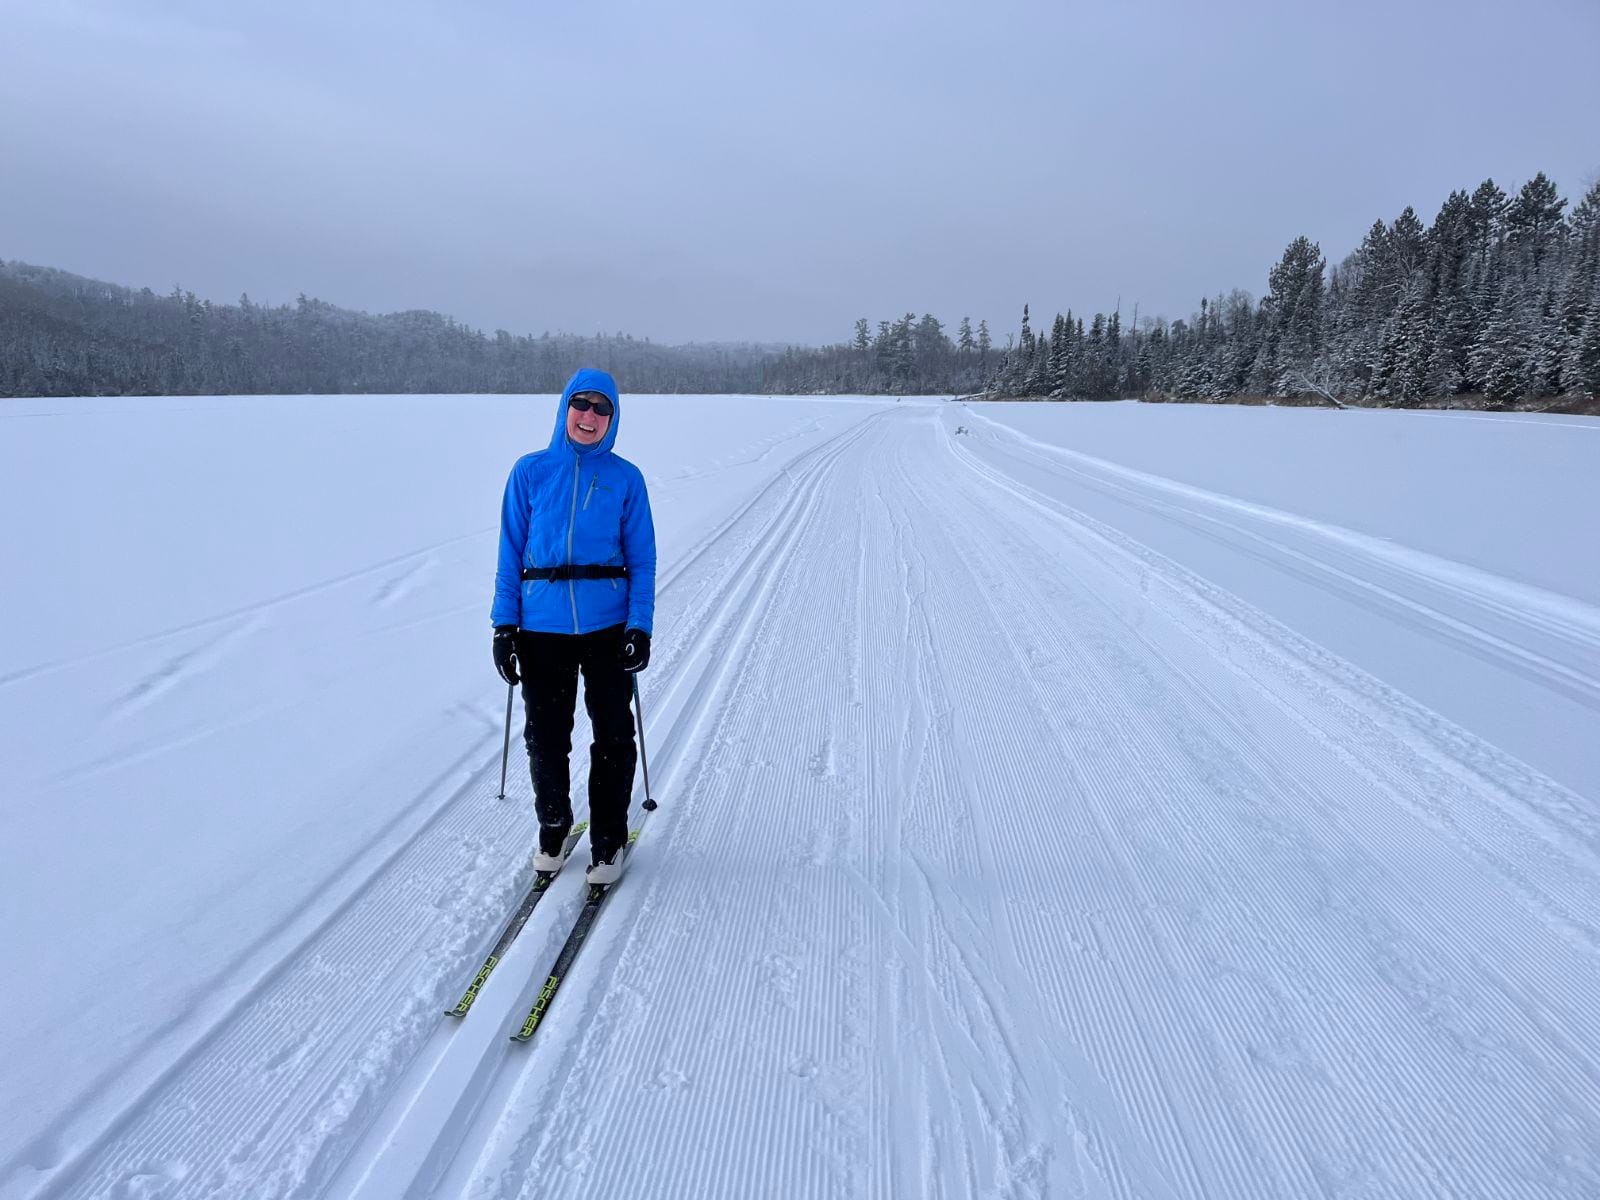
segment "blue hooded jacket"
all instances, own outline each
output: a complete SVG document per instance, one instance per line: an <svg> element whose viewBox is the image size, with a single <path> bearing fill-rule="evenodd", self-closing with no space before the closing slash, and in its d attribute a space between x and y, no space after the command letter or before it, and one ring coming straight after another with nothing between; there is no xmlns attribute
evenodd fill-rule
<svg viewBox="0 0 1600 1200"><path fill-rule="evenodd" d="M610 373L582 368L568 382L557 408L554 431L547 449L522 456L513 467L504 492L492 625L516 625L528 631L580 634L619 624L652 633L656 564L653 523L645 481L637 466L613 452L622 416L617 386ZM576 446L565 433L569 397L584 391L604 394L615 408L603 440L591 447ZM625 565L627 578L522 581L522 568L565 565Z"/></svg>

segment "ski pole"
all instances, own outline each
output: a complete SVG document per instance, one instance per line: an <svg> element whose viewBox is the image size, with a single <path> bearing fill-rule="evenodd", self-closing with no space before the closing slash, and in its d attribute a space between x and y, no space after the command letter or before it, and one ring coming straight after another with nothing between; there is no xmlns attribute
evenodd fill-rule
<svg viewBox="0 0 1600 1200"><path fill-rule="evenodd" d="M643 807L646 812L656 810L657 804L652 795L648 769L648 760L645 743L644 724L640 691L636 673L633 677L633 697L638 716L640 755L643 768L646 796Z"/></svg>
<svg viewBox="0 0 1600 1200"><path fill-rule="evenodd" d="M505 787L509 753L509 738L514 689L516 685L508 685L505 725L505 738L502 763L502 772L499 796L500 801L505 799Z"/></svg>

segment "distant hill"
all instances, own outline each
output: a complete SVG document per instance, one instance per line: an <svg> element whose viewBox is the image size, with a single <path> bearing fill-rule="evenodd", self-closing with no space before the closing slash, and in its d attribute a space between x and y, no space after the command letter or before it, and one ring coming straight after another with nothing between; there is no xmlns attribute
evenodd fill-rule
<svg viewBox="0 0 1600 1200"><path fill-rule="evenodd" d="M714 392L763 390L765 365L777 361L784 347L742 343L663 345L625 335L607 336L484 334L437 312L416 310L374 316L302 296L293 305L263 306L242 297L237 305L218 305L179 289L162 296L27 263L0 261L0 395L281 394L306 393L523 393L559 391L575 368L586 364L613 371L635 392Z"/></svg>

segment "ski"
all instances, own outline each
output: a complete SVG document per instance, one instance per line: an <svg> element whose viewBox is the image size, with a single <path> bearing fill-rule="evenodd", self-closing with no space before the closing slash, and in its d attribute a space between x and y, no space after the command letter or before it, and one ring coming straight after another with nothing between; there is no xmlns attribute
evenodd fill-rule
<svg viewBox="0 0 1600 1200"><path fill-rule="evenodd" d="M458 1018L466 1016L482 988L502 958L521 931L558 872L536 872L534 881L456 1006L445 1014ZM581 822L572 828L562 846L561 857L564 863L587 827L587 822Z"/></svg>
<svg viewBox="0 0 1600 1200"><path fill-rule="evenodd" d="M590 885L584 902L549 974L519 1031L511 1036L510 1040L525 1043L531 1039L542 1021L562 982L587 938L611 889L621 882L619 878L618 883ZM623 851L625 861L639 835L639 830L630 831L627 848Z"/></svg>

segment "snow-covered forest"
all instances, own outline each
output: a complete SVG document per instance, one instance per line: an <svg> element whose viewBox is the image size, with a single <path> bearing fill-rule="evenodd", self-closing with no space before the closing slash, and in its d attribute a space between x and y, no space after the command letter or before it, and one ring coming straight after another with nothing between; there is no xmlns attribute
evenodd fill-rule
<svg viewBox="0 0 1600 1200"><path fill-rule="evenodd" d="M1297 236L1269 272L1261 300L1239 287L1201 301L1198 312L1177 321L1130 311L1056 314L1047 329L1024 304L1021 326L998 344L985 321L962 317L954 334L932 313L856 323L849 341L822 347L727 344L662 345L627 335L490 335L427 310L372 316L301 296L294 305L214 304L178 287L165 297L20 263L0 263L0 395L459 392L554 392L577 365L594 364L617 373L630 391L864 394L978 393L1071 399L1145 398L1218 401L1244 397L1317 398L1389 406L1453 405L1587 410L1600 396L1600 183L1572 208L1542 172L1511 195L1491 181L1451 193L1429 225L1410 206L1390 222L1376 221L1356 249L1329 270L1319 243Z"/></svg>
<svg viewBox="0 0 1600 1200"><path fill-rule="evenodd" d="M1185 399L1222 400L1238 396L1329 395L1347 401L1410 406L1478 393L1494 406L1600 395L1600 183L1567 216L1567 202L1541 172L1511 198L1491 180L1449 196L1430 226L1409 206L1390 223L1375 222L1358 248L1333 269L1325 283L1322 249L1304 236L1294 239L1268 277L1268 292L1258 303L1240 289L1204 302L1192 319L1123 331L1120 314L1095 314L1086 331L1083 318L1057 315L1048 334L1034 334L1025 308L1021 332L995 383L1010 394L1092 398L1155 393Z"/></svg>
<svg viewBox="0 0 1600 1200"><path fill-rule="evenodd" d="M1343 402L1405 407L1459 403L1552 408L1582 406L1600 396L1600 183L1573 210L1542 172L1511 197L1492 180L1451 194L1428 226L1410 206L1391 222L1375 221L1358 248L1328 271L1320 246L1304 236L1293 239L1267 277L1267 293L1258 301L1241 288L1201 301L1198 313L1172 322L1122 311L1056 314L1048 329L1036 328L1028 306L1000 355L989 354L988 338L974 339L966 319L954 343L931 316L880 323L875 337L861 320L852 344L815 351L789 351L766 375L787 369L780 391L992 390L1006 396L1093 399L1124 397L1217 401L1246 397L1333 397Z"/></svg>
<svg viewBox="0 0 1600 1200"><path fill-rule="evenodd" d="M665 346L620 334L609 336L484 334L433 311L411 311L375 316L302 296L292 305L263 306L242 295L237 305L215 304L177 286L166 296L17 262L0 263L0 396L381 393L531 393L559 391L578 364L599 364L624 379L629 390L678 393L761 389L760 361L776 349L744 345Z"/></svg>

